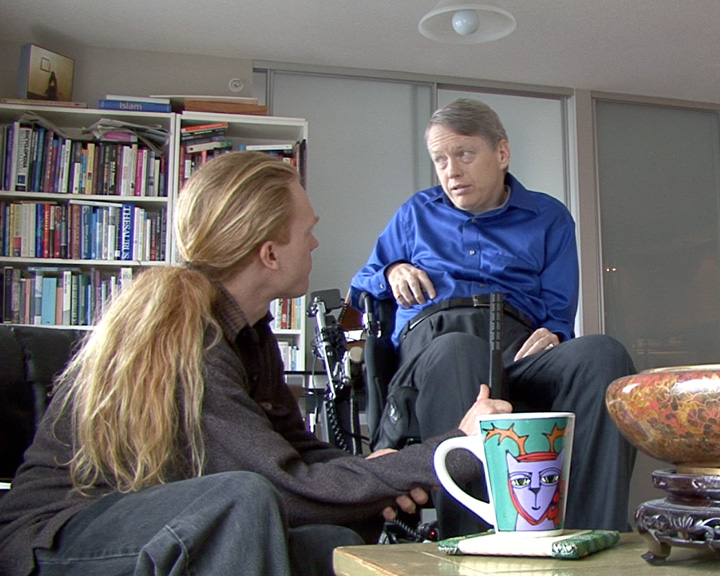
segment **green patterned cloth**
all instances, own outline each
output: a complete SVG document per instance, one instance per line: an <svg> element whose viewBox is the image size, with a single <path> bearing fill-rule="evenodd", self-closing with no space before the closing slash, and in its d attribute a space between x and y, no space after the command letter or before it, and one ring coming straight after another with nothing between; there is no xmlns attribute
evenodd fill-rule
<svg viewBox="0 0 720 576"><path fill-rule="evenodd" d="M525 538L503 534L498 535L491 531L485 533L461 537L451 538L439 541L437 545L439 550L450 555L474 554L483 555L529 556L544 556L563 559L578 559L598 551L614 546L620 539L620 533L616 531L595 530L591 531L574 530L557 537Z"/></svg>

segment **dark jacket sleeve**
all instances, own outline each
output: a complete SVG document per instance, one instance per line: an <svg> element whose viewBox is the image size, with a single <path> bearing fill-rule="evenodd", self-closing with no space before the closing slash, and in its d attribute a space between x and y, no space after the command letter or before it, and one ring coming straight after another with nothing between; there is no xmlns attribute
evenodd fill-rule
<svg viewBox="0 0 720 576"><path fill-rule="evenodd" d="M432 455L437 444L445 438L463 434L460 430L449 431L446 435L373 459L351 455L320 441L305 430L298 406L289 389L281 382L271 383L272 390L257 391L252 395L241 361L224 340L209 352L206 367L206 386L203 421L206 446L206 474L230 470L248 470L262 474L278 488L285 501L291 526L316 523L346 524L380 516L383 507L393 503L396 496L407 492L414 487L430 488L438 484L432 466ZM457 458L451 466L451 473L460 481L476 477L479 470L474 459Z"/></svg>

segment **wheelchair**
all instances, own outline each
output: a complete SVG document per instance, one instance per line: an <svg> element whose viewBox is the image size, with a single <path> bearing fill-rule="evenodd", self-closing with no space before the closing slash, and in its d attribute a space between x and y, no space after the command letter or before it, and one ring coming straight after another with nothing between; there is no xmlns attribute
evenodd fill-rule
<svg viewBox="0 0 720 576"><path fill-rule="evenodd" d="M324 405L332 442L338 447L354 454L362 454L364 445L371 451L375 448L382 419L388 401L389 385L398 367L399 359L391 338L395 327L396 302L391 299L378 300L365 291L360 297L361 310L354 309L349 302L349 296L343 299L339 289L311 292L307 314L315 319L316 335L313 344L314 355L323 361L328 382L324 397ZM490 298L490 372L488 382L497 397L507 398L508 393L502 367L502 333L503 299L499 293L493 293ZM400 519L387 524L382 537L389 542L433 540L437 537L436 522L413 526ZM349 346L345 333L360 328L364 337L361 342L363 359L360 378L354 378ZM403 446L421 441L418 430L404 438ZM362 434L359 415L364 411L368 436ZM333 310L341 310L336 317Z"/></svg>
<svg viewBox="0 0 720 576"><path fill-rule="evenodd" d="M398 357L391 340L395 321L395 302L391 300L377 300L367 293L362 294L363 310L357 310L349 305L349 298L343 299L339 290L326 290L311 293L308 316L315 318L316 334L313 343L313 354L323 362L328 383L324 396L331 442L353 454L362 454L365 446L371 451L376 447L374 441L387 399L389 384L398 366ZM350 358L353 344L362 348L361 378L357 378ZM362 339L349 343L346 333L361 331ZM365 419L368 435L362 435L359 415L362 410L365 414ZM337 316L332 313L339 309Z"/></svg>

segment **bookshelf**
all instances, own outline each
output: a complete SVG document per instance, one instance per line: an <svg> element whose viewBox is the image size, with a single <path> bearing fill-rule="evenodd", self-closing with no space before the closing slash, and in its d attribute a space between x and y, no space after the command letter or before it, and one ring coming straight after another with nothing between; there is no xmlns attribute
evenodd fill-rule
<svg viewBox="0 0 720 576"><path fill-rule="evenodd" d="M211 158L214 153L221 153L231 150L255 148L280 155L299 168L303 182L305 178L306 152L305 145L308 134L308 123L304 119L281 117L227 114L199 112L184 112L175 116L174 136L178 160L178 194L181 193L182 184L192 173L195 168ZM305 371L307 351L307 339L306 298L302 297L297 299L271 302L270 310L276 320L273 330L278 338L287 371ZM206 131L193 141L188 134ZM203 146L213 146L211 138L216 138L217 146L203 150ZM216 129L215 133L207 132Z"/></svg>
<svg viewBox="0 0 720 576"><path fill-rule="evenodd" d="M183 130L210 124L224 124L222 152L256 146L279 150L304 173L308 125L304 119L195 112L158 113L72 108L0 104L0 272L2 276L2 322L13 324L37 324L47 327L90 327L95 317L138 269L177 262L172 227L173 209L184 180L196 166L212 157L213 149L207 145L205 153L186 155L188 140L182 138ZM305 297L284 304L292 312L282 324L282 302L277 308L278 325L274 329L291 365L287 370L304 371L306 360L306 338Z"/></svg>
<svg viewBox="0 0 720 576"><path fill-rule="evenodd" d="M173 114L143 114L85 109L0 104L0 230L0 262L3 278L3 323L82 327L92 325L94 318L140 267L164 265L170 261L171 233L167 210L174 197L174 150L171 144Z"/></svg>

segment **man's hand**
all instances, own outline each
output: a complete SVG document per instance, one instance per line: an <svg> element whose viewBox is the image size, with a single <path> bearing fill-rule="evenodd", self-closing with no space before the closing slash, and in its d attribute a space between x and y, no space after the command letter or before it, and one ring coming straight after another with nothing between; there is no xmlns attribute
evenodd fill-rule
<svg viewBox="0 0 720 576"><path fill-rule="evenodd" d="M514 360L516 361L544 350L553 348L560 343L558 336L547 329L548 328L541 327L533 332L518 351L515 356Z"/></svg>
<svg viewBox="0 0 720 576"><path fill-rule="evenodd" d="M408 494L404 494L396 497L396 503L399 508L405 512L412 514L416 512L418 505L422 506L428 502L429 498L427 491L419 486L410 490ZM383 509L383 517L389 521L394 520L397 516L397 509L391 506L389 506ZM365 458L372 459L397 451L393 449L386 448L375 451Z"/></svg>
<svg viewBox="0 0 720 576"><path fill-rule="evenodd" d="M468 435L478 435L477 419L479 416L490 414L508 413L512 412L512 405L508 402L504 400L494 399L490 399L490 388L486 384L482 384L478 395L474 403L465 415L460 423L459 428Z"/></svg>
<svg viewBox="0 0 720 576"><path fill-rule="evenodd" d="M389 266L386 272L386 276L392 290L393 296L398 304L406 308L418 304L426 304L427 298L433 299L437 296L434 286L426 273L422 270L406 262L402 262Z"/></svg>

